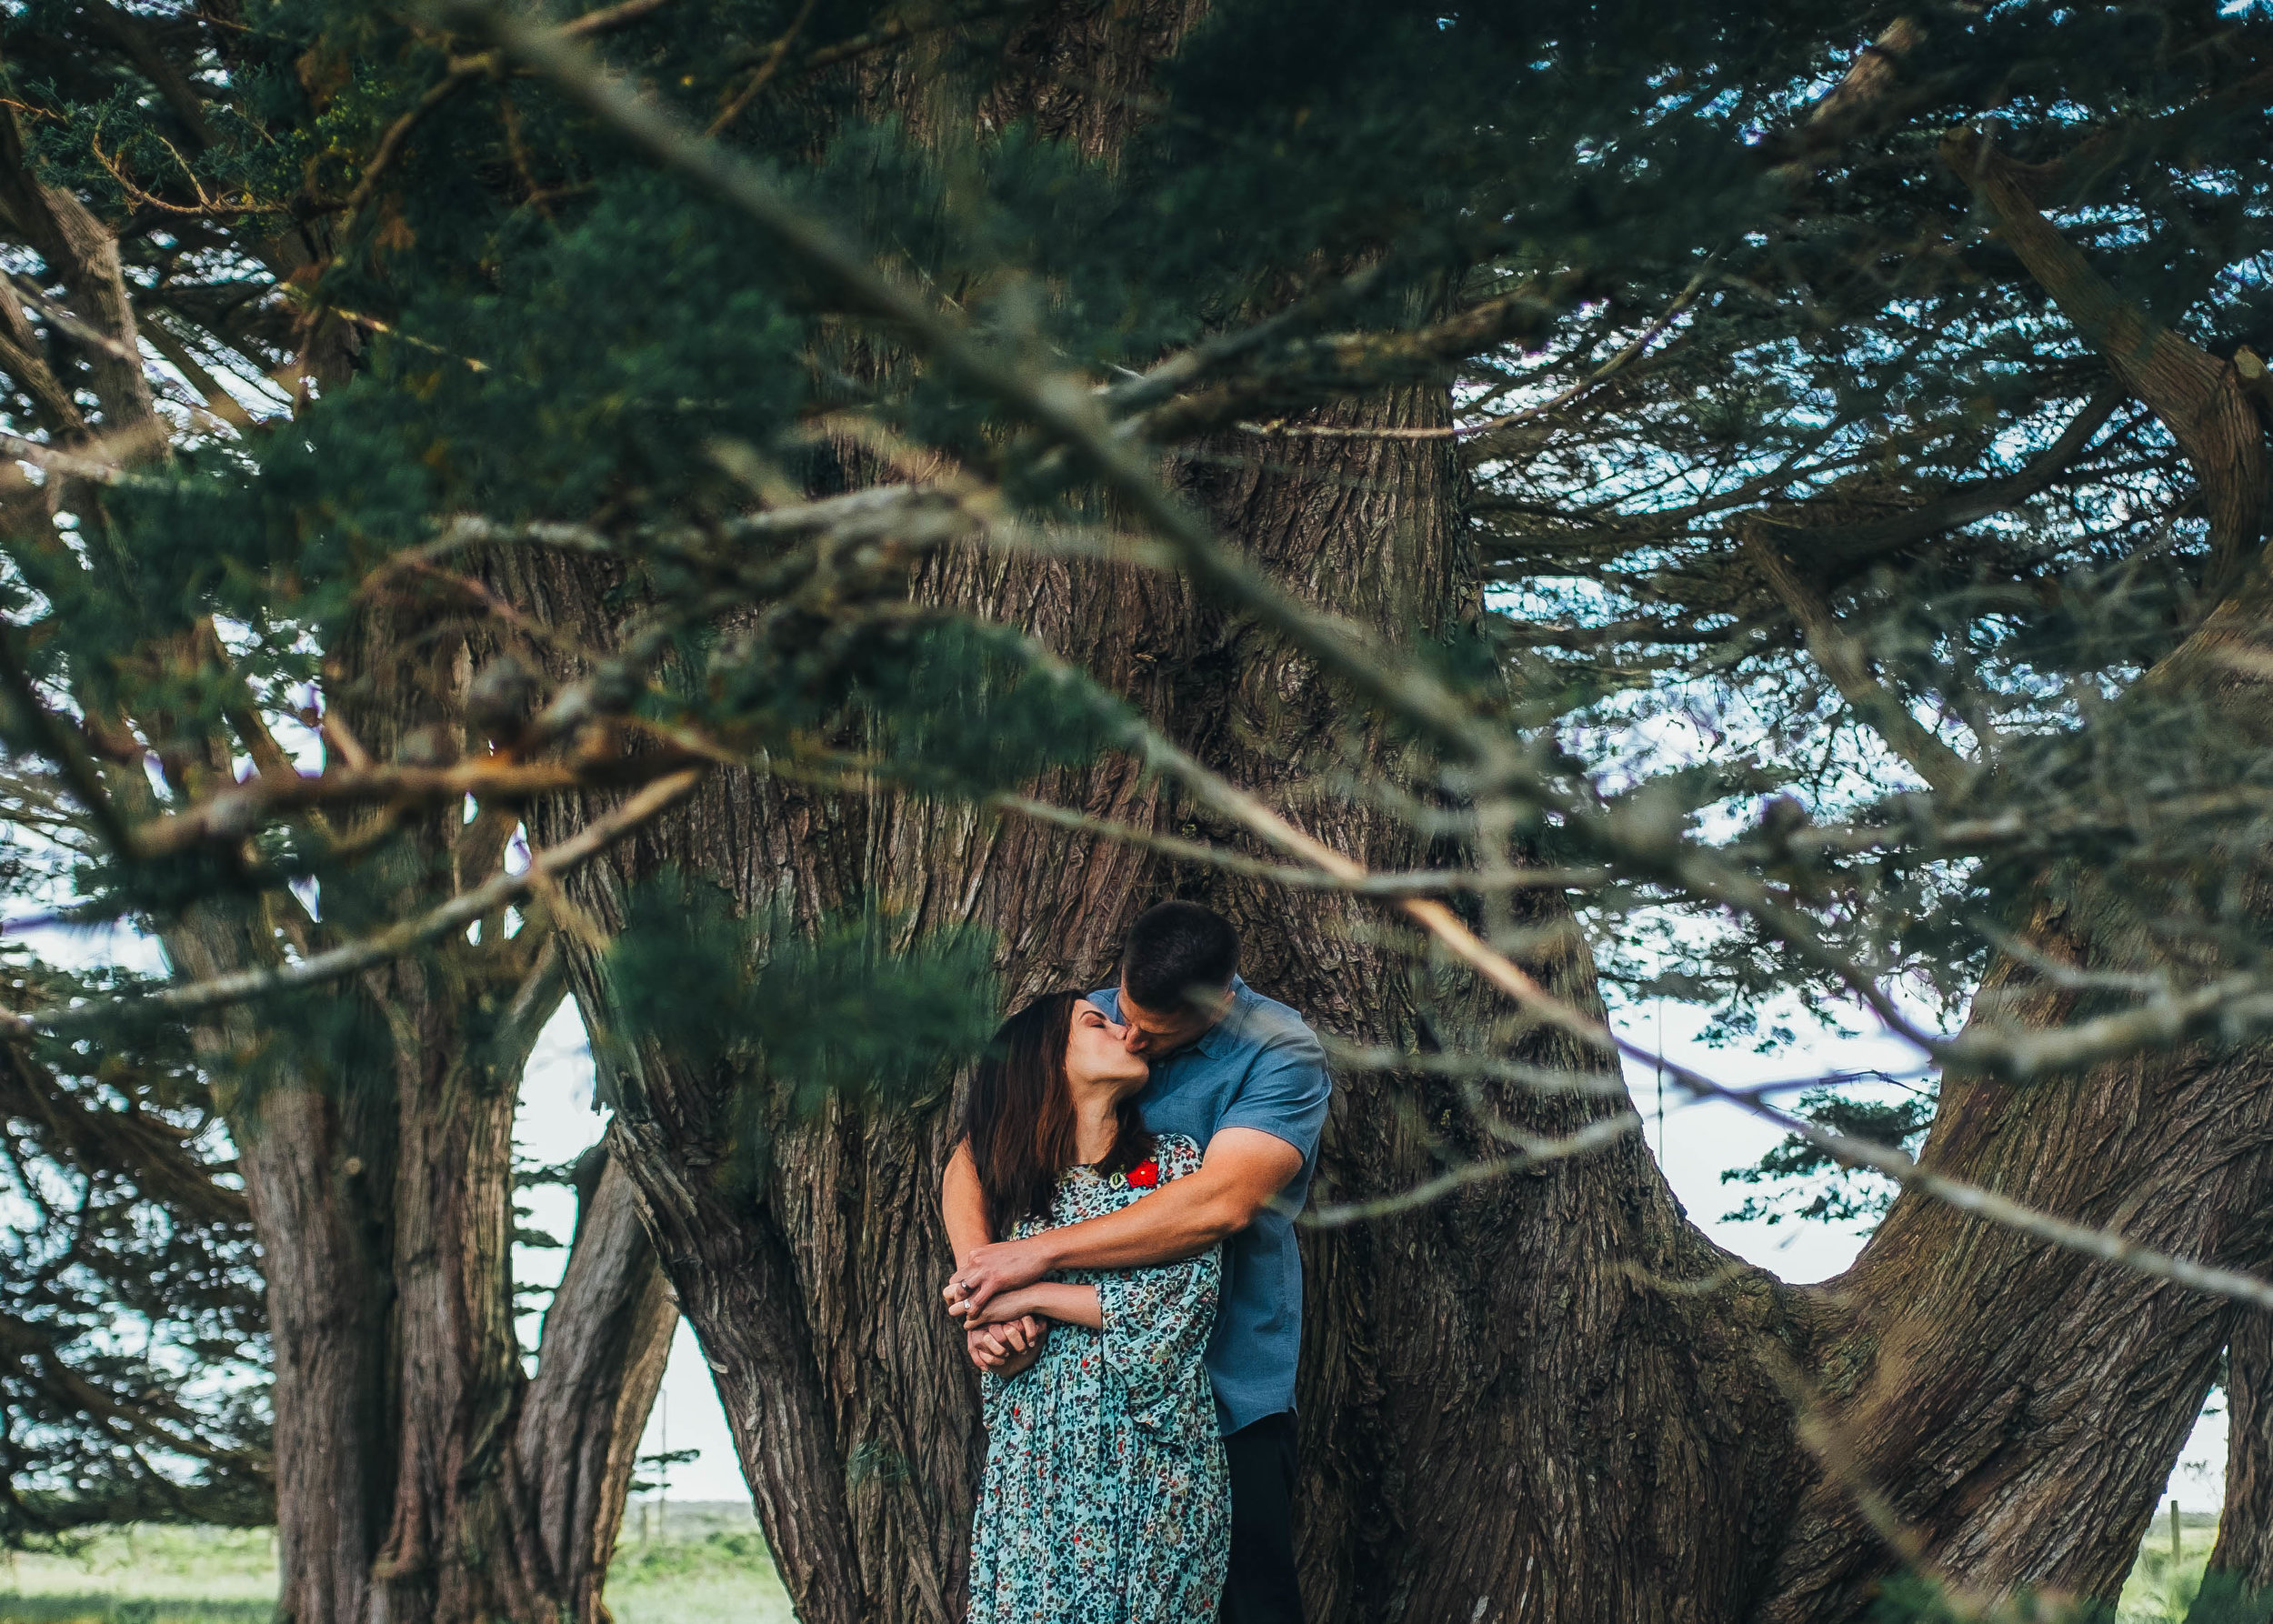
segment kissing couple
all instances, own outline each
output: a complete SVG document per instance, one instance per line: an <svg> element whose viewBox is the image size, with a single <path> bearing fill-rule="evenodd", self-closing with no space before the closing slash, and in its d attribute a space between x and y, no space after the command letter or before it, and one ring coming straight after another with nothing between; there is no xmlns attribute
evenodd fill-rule
<svg viewBox="0 0 2273 1624"><path fill-rule="evenodd" d="M1005 1020L977 1070L942 1188L943 1218L958 1264L943 1294L979 1370L988 1447L970 1567L968 1624L1137 1624L1219 1618L1232 1624L1300 1624L1292 1533L1296 1374L1301 1320L1301 1268L1292 1222L1305 1198L1331 1091L1320 1043L1295 1011L1253 991L1238 975L1238 937L1228 920L1195 902L1169 901L1144 912L1127 933L1116 987L1040 996Z"/></svg>

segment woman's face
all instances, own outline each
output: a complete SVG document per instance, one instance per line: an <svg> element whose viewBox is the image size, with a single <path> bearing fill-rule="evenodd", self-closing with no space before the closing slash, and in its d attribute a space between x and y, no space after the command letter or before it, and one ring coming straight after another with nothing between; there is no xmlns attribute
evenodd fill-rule
<svg viewBox="0 0 2273 1624"><path fill-rule="evenodd" d="M1148 1062L1127 1049L1127 1028L1109 1019L1096 1005L1085 998L1075 1001L1065 1067L1069 1082L1076 1088L1139 1086L1148 1078Z"/></svg>

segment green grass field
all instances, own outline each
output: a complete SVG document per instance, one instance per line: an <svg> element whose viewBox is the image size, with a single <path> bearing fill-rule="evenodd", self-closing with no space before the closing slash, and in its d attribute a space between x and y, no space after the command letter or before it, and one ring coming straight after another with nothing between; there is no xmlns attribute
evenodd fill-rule
<svg viewBox="0 0 2273 1624"><path fill-rule="evenodd" d="M268 1624L276 1588L275 1550L270 1531L146 1526L104 1531L75 1557L0 1557L0 1624ZM670 1505L666 1529L648 1525L645 1539L637 1507L627 1520L606 1591L617 1624L792 1624L794 1616L750 1510L737 1502Z"/></svg>
<svg viewBox="0 0 2273 1624"><path fill-rule="evenodd" d="M267 1531L143 1526L101 1533L76 1558L24 1557L0 1560L0 1624L268 1624L276 1581L274 1539ZM627 1520L606 1596L618 1624L793 1624L794 1616L749 1509L737 1502L708 1502L669 1506L666 1528L644 1527L637 1508ZM2118 1624L2181 1624L2198 1585L2215 1535L2215 1517L2194 1513L2182 1518L2179 1558L2173 1563L2168 1521L2157 1522L2117 1605Z"/></svg>
<svg viewBox="0 0 2273 1624"><path fill-rule="evenodd" d="M2168 1514L2158 1519L2142 1546L2140 1557L2125 1586L2118 1604L2118 1624L2182 1624L2199 1587L2216 1536L2217 1515L2207 1513L2181 1513L2179 1550L2174 1562Z"/></svg>

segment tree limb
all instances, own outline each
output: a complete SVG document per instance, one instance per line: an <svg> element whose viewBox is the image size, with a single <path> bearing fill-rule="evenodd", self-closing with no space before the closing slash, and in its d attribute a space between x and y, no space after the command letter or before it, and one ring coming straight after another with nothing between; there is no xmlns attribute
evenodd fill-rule
<svg viewBox="0 0 2273 1624"><path fill-rule="evenodd" d="M2238 584L2260 540L2268 472L2262 429L2233 364L2211 356L2118 293L2036 206L2014 165L2004 159L1978 132L1958 129L1944 139L1943 159L1993 214L2000 236L2085 339L2166 426L2194 469L2208 508L2212 559L2204 592L2213 602L2222 599Z"/></svg>
<svg viewBox="0 0 2273 1624"><path fill-rule="evenodd" d="M538 854L520 874L500 876L415 918L379 933L277 969L242 971L130 996L21 1014L0 1014L0 1034L15 1035L87 1029L123 1014L148 1012L177 1017L332 981L397 957L466 927L486 914L511 905L586 861L682 799L702 779L704 767L686 767L646 787L570 838Z"/></svg>
<svg viewBox="0 0 2273 1624"><path fill-rule="evenodd" d="M1551 994L1536 978L1485 942L1440 901L1413 898L1397 904L1400 910L1459 960L1537 1019L1576 1038L1596 1053L1657 1067L1690 1098L1730 1104L1804 1139L1847 1166L1864 1166L1968 1213L2064 1248L2273 1313L2273 1285L2238 1271L2215 1268L2141 1247L2115 1232L2070 1222L1973 1185L1929 1171L1899 1149L1825 1129L1747 1091L1727 1087L1617 1033L1611 1027ZM1295 827L1254 796L1231 785L1157 736L1145 740L1147 763L1170 773L1205 805L1233 818L1266 841L1355 884L1367 877L1367 868ZM2254 981L2259 1021L2273 1024L2273 982ZM2188 1003L2196 1010L2218 1006L2210 988ZM1945 1048L1944 1058L1954 1065L1967 1044L1964 1038ZM1976 1053L1990 1048L1992 1040L1971 1045Z"/></svg>
<svg viewBox="0 0 2273 1624"><path fill-rule="evenodd" d="M686 767L685 757L656 754L597 763L522 763L506 757L487 757L442 768L389 765L328 774L266 773L217 794L191 810L137 825L133 835L135 853L145 857L172 856L205 844L235 845L254 832L271 817L283 811L401 803L431 806L473 797L481 801L516 800L569 789L644 784Z"/></svg>
<svg viewBox="0 0 2273 1624"><path fill-rule="evenodd" d="M115 346L97 349L91 357L90 369L107 427L114 432L156 421L155 401L135 343L136 325L115 237L71 192L46 185L39 175L25 140L15 105L0 105L0 208L45 260L52 273L70 288L85 320Z"/></svg>
<svg viewBox="0 0 2273 1624"><path fill-rule="evenodd" d="M1852 709L1938 793L1954 797L1972 780L1973 767L1918 722L1900 697L1871 673L1862 647L1839 622L1829 604L1801 576L1764 526L1755 526L1747 550L1773 591L1793 617L1809 650Z"/></svg>
<svg viewBox="0 0 2273 1624"><path fill-rule="evenodd" d="M79 9L95 31L115 43L157 90L201 148L215 145L216 137L203 101L191 81L156 45L137 19L105 0L79 0Z"/></svg>

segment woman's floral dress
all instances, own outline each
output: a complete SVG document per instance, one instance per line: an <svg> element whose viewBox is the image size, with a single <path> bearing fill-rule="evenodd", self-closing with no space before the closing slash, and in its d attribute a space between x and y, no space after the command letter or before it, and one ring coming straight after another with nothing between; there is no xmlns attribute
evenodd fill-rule
<svg viewBox="0 0 2273 1624"><path fill-rule="evenodd" d="M1037 1362L1011 1378L981 1378L989 1449L974 1538L968 1624L1160 1624L1217 1618L1227 1556L1230 1517L1228 1477L1203 1357L1216 1314L1220 1272L1218 1250L1183 1262L1122 1271L1067 1270L1060 1278L1097 1287L1104 1328L1054 1325ZM1197 1169L1201 1154L1189 1138L1160 1135L1154 1162L1112 1177L1078 1166L1061 1177L1046 1223L1027 1218L1015 1231L1019 1238L1110 1213L1141 1198L1147 1189Z"/></svg>

